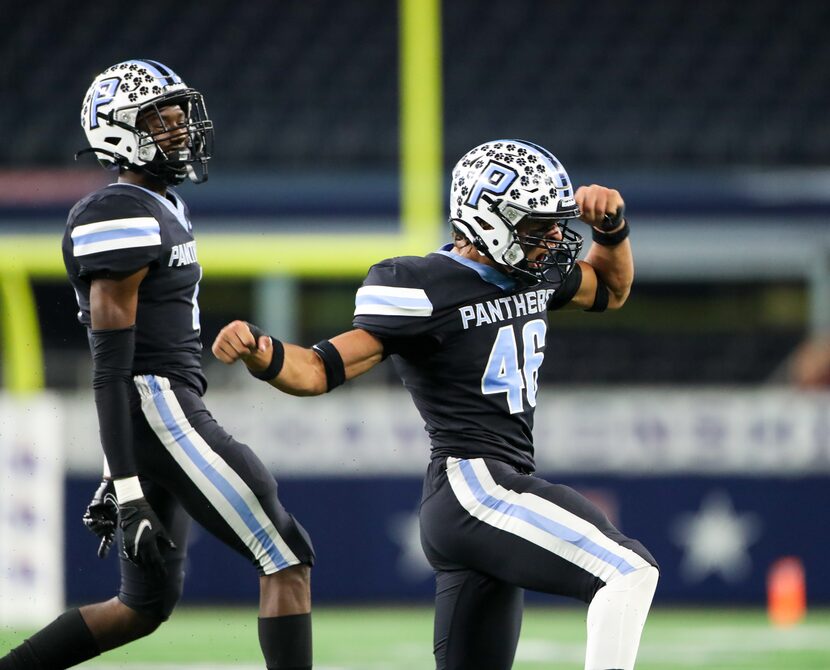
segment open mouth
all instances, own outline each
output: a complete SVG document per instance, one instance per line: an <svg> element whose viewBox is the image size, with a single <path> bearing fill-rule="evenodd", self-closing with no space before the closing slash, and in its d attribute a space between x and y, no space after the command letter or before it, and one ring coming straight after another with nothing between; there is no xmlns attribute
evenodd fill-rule
<svg viewBox="0 0 830 670"><path fill-rule="evenodd" d="M526 265L528 269L538 270L545 267L547 261L550 255L550 252L545 252L532 259L527 259Z"/></svg>

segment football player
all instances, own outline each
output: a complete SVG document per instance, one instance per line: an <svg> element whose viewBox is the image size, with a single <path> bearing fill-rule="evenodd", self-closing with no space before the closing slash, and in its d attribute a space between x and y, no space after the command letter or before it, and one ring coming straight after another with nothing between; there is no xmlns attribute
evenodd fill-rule
<svg viewBox="0 0 830 670"><path fill-rule="evenodd" d="M105 477L83 520L102 539L98 555L105 556L117 529L121 577L119 594L110 600L70 610L0 659L1 670L51 670L68 667L149 634L169 617L181 594L191 517L251 562L260 575L259 639L268 669L311 668L310 569L315 555L306 532L278 501L276 481L254 453L223 430L202 402L207 383L202 373L198 296L201 274L188 207L172 187L186 180L205 182L214 132L201 95L167 67L153 60L131 60L114 65L95 78L83 102L81 119L90 147L102 165L117 171L117 181L83 198L70 211L63 241L64 265L79 302L79 320L87 329L93 361L93 388L105 461Z"/></svg>
<svg viewBox="0 0 830 670"><path fill-rule="evenodd" d="M395 257L373 265L356 296L355 329L307 348L280 342L241 320L226 325L213 344L213 353L226 364L242 359L253 375L294 396L323 394L390 357L424 420L433 448L420 511L422 545L437 577L434 651L438 670L503 670L512 666L521 623L523 588L573 597L588 603L586 670L632 669L658 578L656 562L640 542L623 536L597 507L570 488L534 476L533 414L537 404L538 371L544 359L549 312L566 307L598 312L623 306L633 281L633 263L623 199L618 191L594 184L574 191L563 165L548 150L527 141L505 140L484 143L464 155L453 170L450 196L452 243L424 257ZM584 261L577 260L583 240L571 227L578 218L592 227L593 242Z"/></svg>

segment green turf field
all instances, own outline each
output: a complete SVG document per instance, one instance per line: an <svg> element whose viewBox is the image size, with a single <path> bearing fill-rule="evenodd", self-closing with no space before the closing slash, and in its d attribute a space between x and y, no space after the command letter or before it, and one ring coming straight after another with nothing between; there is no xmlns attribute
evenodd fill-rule
<svg viewBox="0 0 830 670"><path fill-rule="evenodd" d="M830 670L830 610L812 610L805 622L792 628L780 629L770 627L762 610L688 610L656 609L648 621L640 651L638 670L662 670L700 668L711 670ZM258 647L255 611L235 609L182 609L176 612L170 622L151 637L81 666L101 670L174 670L262 670ZM314 614L315 669L320 670L429 670L431 666L431 614L429 608L372 608L348 609L320 607ZM584 610L567 608L554 609L527 607L515 670L567 669L581 670L584 639ZM0 628L0 652L6 651L23 633Z"/></svg>

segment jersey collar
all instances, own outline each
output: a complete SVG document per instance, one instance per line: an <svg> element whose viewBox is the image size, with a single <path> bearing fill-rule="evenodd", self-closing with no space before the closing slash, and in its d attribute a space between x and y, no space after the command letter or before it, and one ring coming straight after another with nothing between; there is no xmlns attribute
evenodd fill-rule
<svg viewBox="0 0 830 670"><path fill-rule="evenodd" d="M448 243L435 252L448 258L475 271L484 281L495 285L507 292L516 290L520 284L516 280L509 277L493 267L463 257L450 251L453 245Z"/></svg>
<svg viewBox="0 0 830 670"><path fill-rule="evenodd" d="M165 206L176 218L182 227L188 232L192 231L192 226L186 216L182 199L174 192L169 188L167 192L173 195L176 201L176 206L167 198L162 196L155 192L138 185L124 182L115 182L112 186L125 186L137 188L147 193L152 196Z"/></svg>

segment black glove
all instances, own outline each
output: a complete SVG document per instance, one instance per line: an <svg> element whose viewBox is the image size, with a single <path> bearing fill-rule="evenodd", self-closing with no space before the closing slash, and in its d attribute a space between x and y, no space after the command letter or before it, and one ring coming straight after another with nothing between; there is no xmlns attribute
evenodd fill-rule
<svg viewBox="0 0 830 670"><path fill-rule="evenodd" d="M167 571L161 551L170 551L176 548L169 536L150 505L143 497L120 505L119 510L120 526L122 533L122 556L137 565L143 566L160 576L166 575Z"/></svg>
<svg viewBox="0 0 830 670"><path fill-rule="evenodd" d="M118 518L118 505L112 480L105 478L96 491L82 518L84 524L87 528L101 539L97 554L100 559L106 558L112 544Z"/></svg>

